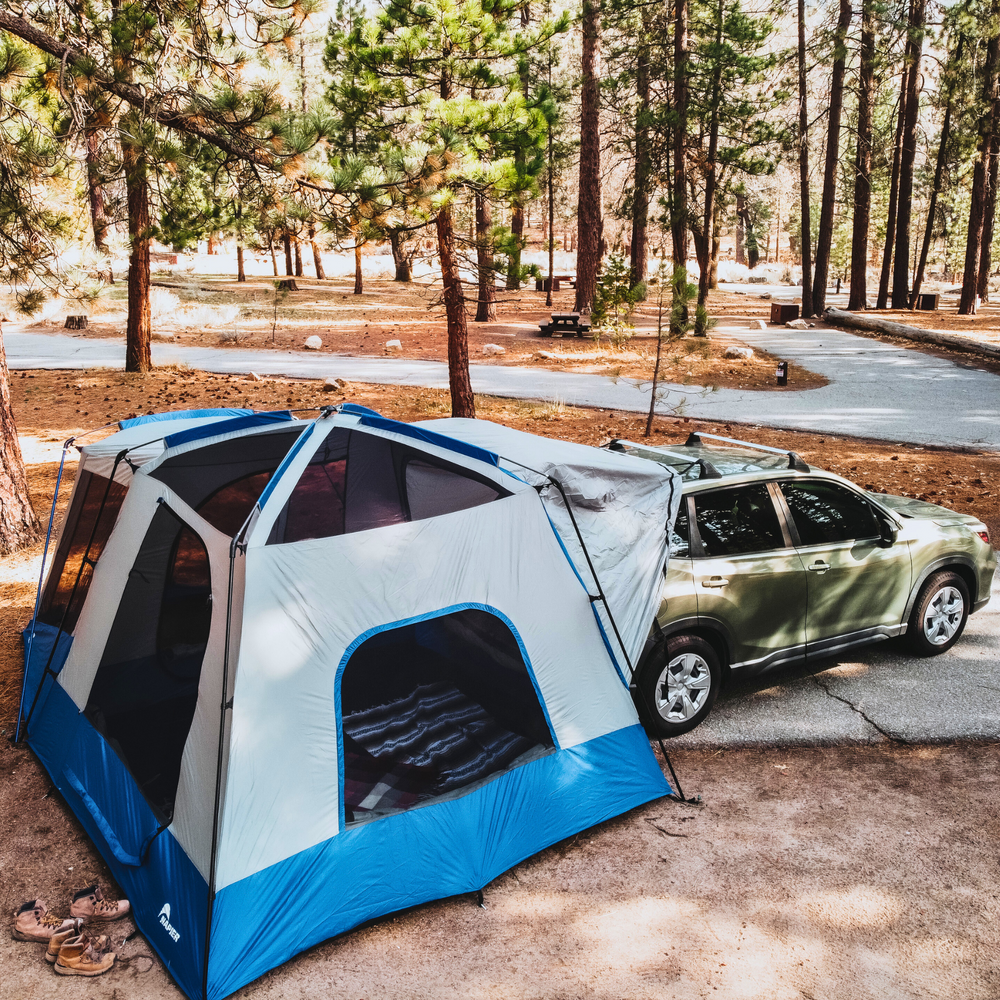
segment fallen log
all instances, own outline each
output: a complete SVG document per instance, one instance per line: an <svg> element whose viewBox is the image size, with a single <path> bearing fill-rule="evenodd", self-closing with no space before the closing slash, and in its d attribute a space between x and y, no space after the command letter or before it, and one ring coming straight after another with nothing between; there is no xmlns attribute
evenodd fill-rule
<svg viewBox="0 0 1000 1000"><path fill-rule="evenodd" d="M1000 346L986 343L958 335L934 330L928 330L874 317L865 313L857 313L831 308L824 313L824 321L829 323L933 344L967 352L980 354L993 358L1000 358Z"/></svg>

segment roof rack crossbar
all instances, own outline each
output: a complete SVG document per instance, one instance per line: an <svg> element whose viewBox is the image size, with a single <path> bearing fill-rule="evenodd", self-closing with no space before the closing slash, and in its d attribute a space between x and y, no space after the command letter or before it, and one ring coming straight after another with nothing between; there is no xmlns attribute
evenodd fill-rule
<svg viewBox="0 0 1000 1000"><path fill-rule="evenodd" d="M722 478L722 474L708 460L700 458L693 458L689 455L685 455L662 448L621 439L616 439L610 443L609 448L623 445L634 448L638 448L678 459L686 463L686 469L695 465L699 466L701 479L709 479Z"/></svg>
<svg viewBox="0 0 1000 1000"><path fill-rule="evenodd" d="M810 467L796 452L746 441L703 432L691 432L685 443L686 447L696 446L701 443L702 437L734 444L754 450L788 456L788 468L806 472L810 471Z"/></svg>

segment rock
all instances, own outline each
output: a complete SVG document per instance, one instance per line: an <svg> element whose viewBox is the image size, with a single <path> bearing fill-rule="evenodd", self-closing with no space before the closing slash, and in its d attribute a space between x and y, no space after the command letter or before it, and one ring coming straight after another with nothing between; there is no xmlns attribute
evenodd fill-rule
<svg viewBox="0 0 1000 1000"><path fill-rule="evenodd" d="M305 339L304 346L307 350L318 350L322 348L323 342L321 338L315 334Z"/></svg>
<svg viewBox="0 0 1000 1000"><path fill-rule="evenodd" d="M766 284L768 279L766 275L748 275L747 282L751 284Z"/></svg>
<svg viewBox="0 0 1000 1000"><path fill-rule="evenodd" d="M809 328L809 324L803 319L799 318L799 319L792 320L786 323L785 326L790 329L804 330Z"/></svg>
<svg viewBox="0 0 1000 1000"><path fill-rule="evenodd" d="M753 358L754 354L754 350L749 347L744 347L731 345L724 351L724 358L731 359L749 360Z"/></svg>
<svg viewBox="0 0 1000 1000"><path fill-rule="evenodd" d="M324 392L342 391L346 388L348 383L343 379L331 376L328 376L324 381L322 388Z"/></svg>
<svg viewBox="0 0 1000 1000"><path fill-rule="evenodd" d="M767 330L767 325L766 321L759 319L750 319L748 328L752 330Z"/></svg>
<svg viewBox="0 0 1000 1000"><path fill-rule="evenodd" d="M546 351L538 351L535 356L540 359L547 360L559 360L559 355L555 353Z"/></svg>
<svg viewBox="0 0 1000 1000"><path fill-rule="evenodd" d="M264 380L258 373L252 371L248 373L249 379L254 382L260 382Z"/></svg>
<svg viewBox="0 0 1000 1000"><path fill-rule="evenodd" d="M390 340L385 343L385 351L392 353L398 353L402 352L402 345L400 340L396 339L397 340Z"/></svg>
<svg viewBox="0 0 1000 1000"><path fill-rule="evenodd" d="M492 356L505 354L505 348L496 344L488 343L483 345L482 352L483 354Z"/></svg>
<svg viewBox="0 0 1000 1000"><path fill-rule="evenodd" d="M764 300L770 300L772 297L771 293L762 293L757 297Z"/></svg>
<svg viewBox="0 0 1000 1000"><path fill-rule="evenodd" d="M172 333L154 332L151 335L151 340L157 342L175 342L177 339L176 335Z"/></svg>

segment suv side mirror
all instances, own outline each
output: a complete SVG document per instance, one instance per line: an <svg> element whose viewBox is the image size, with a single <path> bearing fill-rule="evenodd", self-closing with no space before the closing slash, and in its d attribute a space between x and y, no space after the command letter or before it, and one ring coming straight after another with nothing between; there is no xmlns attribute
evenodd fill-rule
<svg viewBox="0 0 1000 1000"><path fill-rule="evenodd" d="M882 516L878 516L880 536L878 545L885 548L891 547L897 541L898 535L898 528L889 518Z"/></svg>

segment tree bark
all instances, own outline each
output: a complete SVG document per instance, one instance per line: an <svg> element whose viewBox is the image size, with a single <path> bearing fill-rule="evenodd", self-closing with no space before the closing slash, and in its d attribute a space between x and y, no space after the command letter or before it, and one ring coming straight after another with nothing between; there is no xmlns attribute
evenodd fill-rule
<svg viewBox="0 0 1000 1000"><path fill-rule="evenodd" d="M492 226L492 209L487 193L478 191L475 194L476 237L478 283L478 298L475 322L493 322L496 318L495 273L493 267L493 253L490 241L490 230Z"/></svg>
<svg viewBox="0 0 1000 1000"><path fill-rule="evenodd" d="M471 384L468 353L468 331L463 292L455 246L455 239L450 206L439 210L436 219L439 257L441 266L447 322L449 378L453 417L475 418L475 402Z"/></svg>
<svg viewBox="0 0 1000 1000"><path fill-rule="evenodd" d="M987 303L989 299L989 280L992 267L992 247L997 199L998 167L1000 151L1000 139L995 122L991 145L986 201L984 211L983 232L977 283L977 292L981 303Z"/></svg>
<svg viewBox="0 0 1000 1000"><path fill-rule="evenodd" d="M698 306L694 334L700 336L707 336L707 303L711 282L711 267L715 217L715 196L717 185L717 169L722 73L722 65L720 59L716 57L712 80L708 154L705 166L706 173L702 230L702 247L699 258ZM717 46L721 47L723 36L724 0L717 0L715 29Z"/></svg>
<svg viewBox="0 0 1000 1000"><path fill-rule="evenodd" d="M148 192L147 163L143 150L133 144L130 136L138 133L138 129L127 126L122 134L121 150L127 197L127 208L130 249L128 279L128 312L126 330L126 371L144 373L151 369L151 320L149 294L150 288L150 222Z"/></svg>
<svg viewBox="0 0 1000 1000"><path fill-rule="evenodd" d="M744 216L745 210L745 195L737 192L735 213L736 217L735 248L735 261L739 264L746 264L745 234ZM807 218L805 224L809 224Z"/></svg>
<svg viewBox="0 0 1000 1000"><path fill-rule="evenodd" d="M315 239L315 228L310 226L308 234L313 256L314 267L317 279L321 280L325 279L325 272L323 266L320 252Z"/></svg>
<svg viewBox="0 0 1000 1000"><path fill-rule="evenodd" d="M925 17L925 0L911 0L905 60L908 71L906 110L900 148L899 188L893 269L893 285L891 301L893 309L906 309L909 303L910 253L909 234L912 212L913 177L916 152L920 70Z"/></svg>
<svg viewBox="0 0 1000 1000"><path fill-rule="evenodd" d="M919 259L915 271L914 282L909 301L909 309L914 309L919 295L933 234L937 199L942 189L944 172L946 164L948 144L950 138L954 88L953 84L949 79L946 83L948 93L937 155L934 178L930 196L926 224ZM961 61L963 40L960 35L954 58L957 65Z"/></svg>
<svg viewBox="0 0 1000 1000"><path fill-rule="evenodd" d="M636 91L638 102L636 113L634 151L635 158L630 255L630 288L634 288L648 279L648 224L652 163L649 134L650 90L650 31L647 9L642 7L642 36L636 56Z"/></svg>
<svg viewBox="0 0 1000 1000"><path fill-rule="evenodd" d="M355 278L353 294L358 295L363 294L363 277L361 247L362 247L362 240L359 235L355 235L354 247L355 269Z"/></svg>
<svg viewBox="0 0 1000 1000"><path fill-rule="evenodd" d="M389 237L390 246L394 262L395 272L394 280L398 282L412 282L412 270L409 258L402 249L402 235L399 230L389 230Z"/></svg>
<svg viewBox="0 0 1000 1000"><path fill-rule="evenodd" d="M601 160L599 114L599 89L601 42L601 17L600 0L583 0L583 15L581 117L579 167L578 231L577 246L577 278L574 311L589 314L596 290L597 277L603 252L603 228L601 178Z"/></svg>
<svg viewBox="0 0 1000 1000"><path fill-rule="evenodd" d="M687 297L680 285L687 283L688 223L686 152L688 97L688 0L675 0L673 97L674 101L673 172L670 201L671 207L670 217L675 279L672 284L671 337L681 337L686 330L688 321Z"/></svg>
<svg viewBox="0 0 1000 1000"><path fill-rule="evenodd" d="M207 255L216 255L216 248L215 233L209 233L207 239Z"/></svg>
<svg viewBox="0 0 1000 1000"><path fill-rule="evenodd" d="M507 290L518 290L521 286L522 251L524 244L525 216L524 196L520 191L512 203L511 223L512 245L509 258L505 286ZM521 92L527 102L531 84L530 68L527 59L523 58L519 60L519 73ZM515 152L515 162L519 178L523 176L526 170L526 152L520 145ZM530 3L523 3L520 12L520 23L523 30L531 24Z"/></svg>
<svg viewBox="0 0 1000 1000"><path fill-rule="evenodd" d="M106 259L106 267L98 274L99 278L109 284L115 284L107 242L108 220L106 214L99 145L100 135L98 128L88 121L86 135L87 149L86 158L89 204L96 251Z"/></svg>
<svg viewBox="0 0 1000 1000"><path fill-rule="evenodd" d="M244 248L241 240L237 245L237 266L238 272L237 277L237 281L241 283L246 281L246 278L244 262Z"/></svg>
<svg viewBox="0 0 1000 1000"><path fill-rule="evenodd" d="M2 336L0 331L0 555L5 556L15 552L33 543L39 536L38 524L31 504L18 434L12 407L9 376Z"/></svg>
<svg viewBox="0 0 1000 1000"><path fill-rule="evenodd" d="M273 238L269 236L269 248L272 260L273 274L277 278L279 275L279 269L278 267L276 253L274 245Z"/></svg>
<svg viewBox="0 0 1000 1000"><path fill-rule="evenodd" d="M297 236L294 240L294 252L295 274L296 277L303 277L303 263L301 249L301 243Z"/></svg>
<svg viewBox="0 0 1000 1000"><path fill-rule="evenodd" d="M840 132L847 50L846 43L847 32L853 12L851 0L840 0L840 12L834 36L834 59L831 78L824 179L816 254L812 301L813 312L819 314L824 311L832 246L836 197L836 185L839 154Z"/></svg>
<svg viewBox="0 0 1000 1000"><path fill-rule="evenodd" d="M800 198L800 251L802 275L802 317L808 317L814 315L812 292L812 265L811 218L808 154L807 68L806 61L806 23L805 0L798 0L797 26L798 30L798 54L797 59L799 99L799 124L798 131Z"/></svg>
<svg viewBox="0 0 1000 1000"><path fill-rule="evenodd" d="M282 240L285 258L285 272L286 276L292 276L294 271L293 265L291 243L291 236L289 232L285 231L282 236Z"/></svg>
<svg viewBox="0 0 1000 1000"><path fill-rule="evenodd" d="M986 208L990 153L997 122L998 70L1000 66L1000 38L994 37L988 41L984 71L983 98L984 106L979 123L980 138L979 151L974 168L962 290L958 311L961 315L974 315L977 311L977 290Z"/></svg>
<svg viewBox="0 0 1000 1000"><path fill-rule="evenodd" d="M872 0L864 0L862 7L862 26L860 54L857 143L855 159L854 208L853 218L849 310L867 309L867 278L871 197L872 121L874 93L875 28Z"/></svg>
<svg viewBox="0 0 1000 1000"><path fill-rule="evenodd" d="M885 309L888 305L888 294L897 215L899 175L902 139L906 109L906 100L908 92L908 69L904 67L901 81L898 113L890 178L890 189L886 231L878 295L876 305L876 309Z"/></svg>

